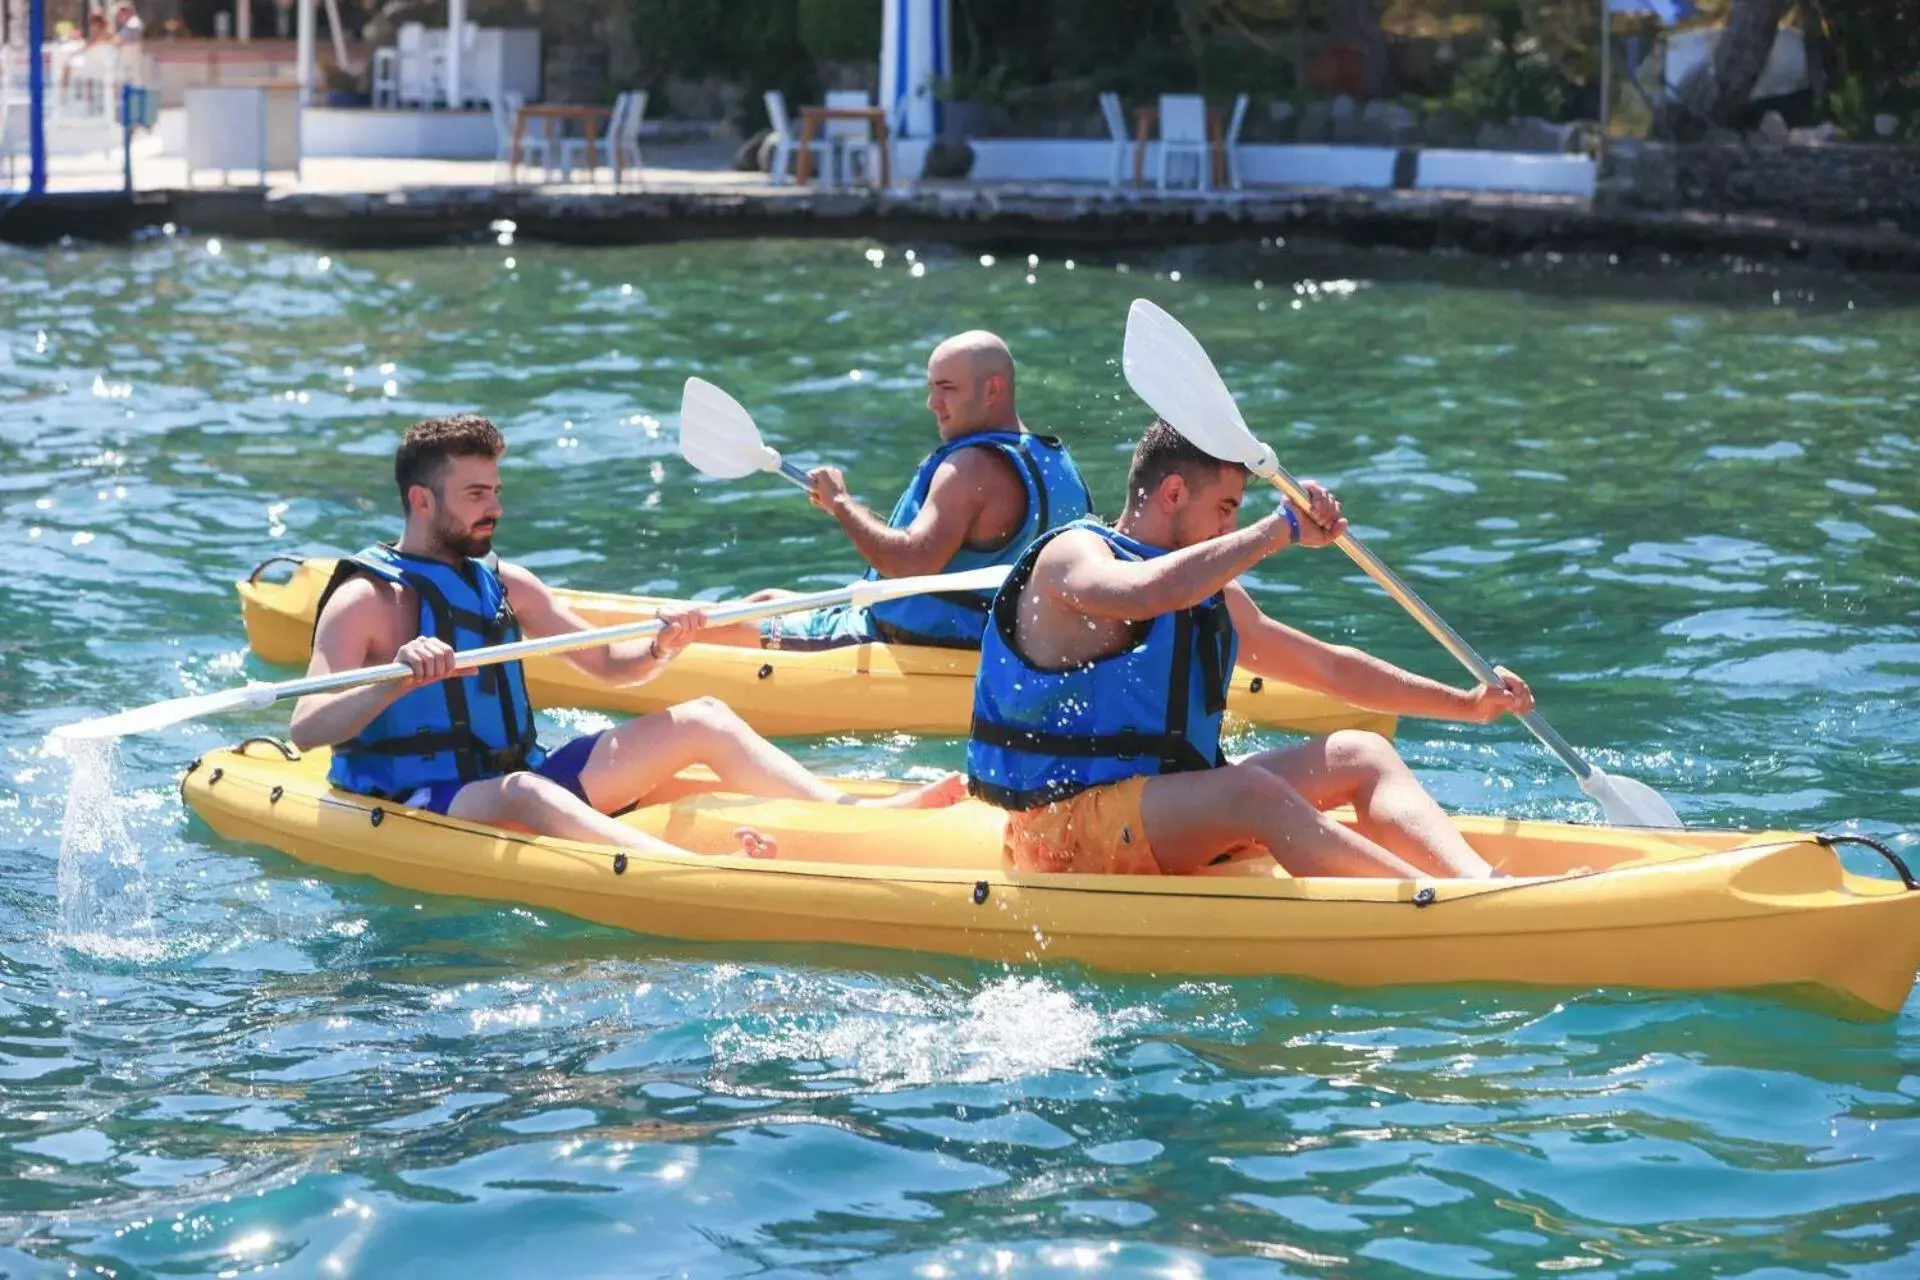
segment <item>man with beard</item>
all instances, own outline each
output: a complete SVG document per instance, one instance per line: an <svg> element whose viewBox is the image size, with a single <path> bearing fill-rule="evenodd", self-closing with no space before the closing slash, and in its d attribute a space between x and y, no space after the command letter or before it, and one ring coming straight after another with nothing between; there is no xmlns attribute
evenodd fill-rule
<svg viewBox="0 0 1920 1280"><path fill-rule="evenodd" d="M1014 363L1006 344L994 334L971 330L942 341L929 358L927 407L934 417L941 444L923 460L889 516L884 518L853 497L839 468L823 467L811 471L810 501L835 519L869 567L868 578L931 575L1012 563L1039 535L1087 514L1091 506L1087 488L1065 446L1058 439L1029 432L1016 409ZM846 605L779 616L764 623L715 628L701 638L709 642L794 650L828 649L872 641L978 649L991 593L938 593L882 602L869 608ZM763 591L750 599L776 599L787 592Z"/></svg>
<svg viewBox="0 0 1920 1280"><path fill-rule="evenodd" d="M291 738L301 749L334 746L329 779L336 787L477 823L517 827L552 836L656 851L674 848L606 816L636 804L686 765L703 764L715 771L723 789L761 796L864 804L834 789L750 729L721 702L705 697L569 742L549 754L539 746L520 662L462 669L456 651L589 629L527 569L495 561L490 552L501 510L499 464L506 443L490 421L467 415L420 422L407 431L395 457L395 476L407 518L401 538L342 561L319 606L309 675L398 661L410 667L413 678L301 698L292 715ZM705 620L700 609L663 610L664 629L652 639L579 650L564 656L587 673L612 683L644 683L693 640ZM899 807L939 807L960 797L960 779L952 776L885 801ZM738 834L746 853L771 856L772 843L745 829Z"/></svg>
<svg viewBox="0 0 1920 1280"><path fill-rule="evenodd" d="M1127 506L1114 527L1085 520L1044 538L1022 558L997 596L983 646L968 755L972 790L1009 813L1004 852L1020 871L1191 873L1238 847L1258 842L1292 875L1486 876L1492 873L1383 737L1354 729L1228 764L1219 747L1226 678L1236 665L1380 712L1480 722L1530 709L1534 698L1521 678L1501 668L1504 687L1460 690L1417 676L1353 648L1329 645L1265 616L1235 579L1265 558L1290 546L1328 546L1346 529L1337 500L1310 482L1310 510L1288 504L1244 529L1236 529L1248 472L1203 453L1163 422L1155 422L1136 449L1129 473ZM1351 827L1324 812L1345 804L1356 812Z"/></svg>

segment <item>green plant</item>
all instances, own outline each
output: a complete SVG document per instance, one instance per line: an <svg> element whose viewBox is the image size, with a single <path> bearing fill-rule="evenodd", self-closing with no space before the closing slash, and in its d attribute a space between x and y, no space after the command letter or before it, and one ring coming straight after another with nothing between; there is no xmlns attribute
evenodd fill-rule
<svg viewBox="0 0 1920 1280"><path fill-rule="evenodd" d="M951 102L967 101L985 104L1002 104L1020 87L1019 77L1010 63L998 61L978 75L964 71L935 79L932 86L935 96L941 100Z"/></svg>
<svg viewBox="0 0 1920 1280"><path fill-rule="evenodd" d="M1871 139L1874 135L1873 124L1875 105L1864 78L1859 73L1850 73L1828 93L1828 109L1833 123L1848 137L1855 140Z"/></svg>
<svg viewBox="0 0 1920 1280"><path fill-rule="evenodd" d="M797 18L800 42L813 57L822 60L853 61L879 58L882 29L882 0L798 0Z"/></svg>
<svg viewBox="0 0 1920 1280"><path fill-rule="evenodd" d="M1526 12L1518 0L1500 0L1486 9L1494 37L1487 51L1461 69L1449 102L1454 109L1473 119L1503 121L1524 115L1557 119L1568 106L1573 88L1557 62L1537 37L1526 30Z"/></svg>

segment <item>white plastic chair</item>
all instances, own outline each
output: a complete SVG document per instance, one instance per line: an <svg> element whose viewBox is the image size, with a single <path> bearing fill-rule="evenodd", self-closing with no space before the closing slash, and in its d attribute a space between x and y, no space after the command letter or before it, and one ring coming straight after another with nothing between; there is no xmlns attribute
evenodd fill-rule
<svg viewBox="0 0 1920 1280"><path fill-rule="evenodd" d="M798 145L797 131L788 111L783 92L779 90L768 90L762 95L774 141L774 150L769 167L771 181L777 184L792 182L792 157ZM816 139L808 144L808 149L816 154L820 172L826 176L834 153L830 143Z"/></svg>
<svg viewBox="0 0 1920 1280"><path fill-rule="evenodd" d="M622 95L626 100L627 110L623 119L618 117L618 104L616 104L616 119L609 124L609 139L610 156L616 157L623 175L629 173L644 187L644 159L640 142L640 135L649 96L646 90L634 90Z"/></svg>
<svg viewBox="0 0 1920 1280"><path fill-rule="evenodd" d="M616 155L622 170L631 170L644 184L642 156L639 141L639 132L648 96L645 91L626 91L618 95L609 118L605 134L598 138L591 151L585 138L568 138L562 143L560 163L563 179L570 181L574 164L584 160L590 181L597 181L600 154L604 153L609 169L614 168Z"/></svg>
<svg viewBox="0 0 1920 1280"><path fill-rule="evenodd" d="M399 55L397 48L383 47L374 53L372 65L372 101L375 108L392 108L397 106L399 101L398 63Z"/></svg>
<svg viewBox="0 0 1920 1280"><path fill-rule="evenodd" d="M1237 95L1227 128L1221 145L1224 155L1230 188L1235 191L1243 189L1238 154L1239 137L1249 105L1249 94L1242 93Z"/></svg>
<svg viewBox="0 0 1920 1280"><path fill-rule="evenodd" d="M862 121L848 121L843 123L857 126L864 136L848 138L840 143L845 180L850 184L858 178L874 185L878 184L881 147L870 125ZM897 160L897 145L904 128L909 102L903 97L887 117L888 134L886 147L889 173L893 182L898 185L903 179ZM847 95L860 101L850 101L845 105L858 106L869 105L864 92Z"/></svg>
<svg viewBox="0 0 1920 1280"><path fill-rule="evenodd" d="M825 140L835 153L835 185L852 181L852 163L856 155L863 159L870 155L874 140L871 126L865 119L828 119L823 122L822 129ZM829 109L865 108L871 106L871 97L863 90L840 90L826 92L824 103Z"/></svg>
<svg viewBox="0 0 1920 1280"><path fill-rule="evenodd" d="M397 33L397 57L398 63L397 100L400 107L425 108L429 106L432 94L432 73L426 39L426 29L423 23L407 23L400 26Z"/></svg>
<svg viewBox="0 0 1920 1280"><path fill-rule="evenodd" d="M514 154L514 134L524 101L524 95L509 92L500 95L491 103L491 112L496 132L496 164L505 164L511 174L516 165ZM554 157L544 131L538 134L530 132L520 139L519 162L531 163L534 156L538 156L543 179L551 179Z"/></svg>
<svg viewBox="0 0 1920 1280"><path fill-rule="evenodd" d="M1121 99L1116 92L1104 92L1099 95L1101 112L1110 136L1112 151L1110 186L1117 189L1123 185L1132 142L1128 134Z"/></svg>
<svg viewBox="0 0 1920 1280"><path fill-rule="evenodd" d="M1192 160L1196 173L1196 189L1203 192L1209 189L1210 145L1206 130L1206 109L1204 100L1200 95L1164 94L1160 96L1160 142L1157 171L1157 189L1164 194L1168 189L1172 162L1176 157Z"/></svg>

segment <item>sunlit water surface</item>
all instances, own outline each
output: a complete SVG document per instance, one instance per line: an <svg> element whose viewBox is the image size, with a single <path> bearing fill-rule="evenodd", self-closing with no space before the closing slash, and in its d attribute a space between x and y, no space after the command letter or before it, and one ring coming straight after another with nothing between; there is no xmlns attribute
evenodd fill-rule
<svg viewBox="0 0 1920 1280"><path fill-rule="evenodd" d="M1194 326L1289 467L1336 484L1366 538L1491 656L1530 675L1554 723L1606 766L1658 786L1693 824L1851 828L1899 840L1919 828L1920 310L1883 284L1729 269L1682 283L1528 266L1254 251L1069 262L837 243L734 243L594 252L511 245L352 255L178 237L109 250L0 251L0 524L11 556L0 677L0 1271L23 1275L1291 1275L1487 1277L1546 1274L1920 1275L1920 1003L1887 1025L1849 1025L1753 998L1497 989L1349 992L1288 980L1162 982L841 951L680 946L504 905L418 897L219 840L183 812L174 784L197 752L284 724L284 712L234 717L125 743L112 812L97 771L68 814L68 764L44 753L43 732L78 715L277 674L246 658L231 583L265 555L340 552L394 531L389 453L405 422L457 408L486 411L510 438L503 549L560 584L724 596L764 585L831 585L857 567L831 524L775 480L696 485L672 446L680 383L696 372L734 391L796 460L844 463L858 491L884 505L933 438L918 392L929 345L959 327L993 327L1015 347L1027 422L1068 436L1109 513L1142 412L1116 368L1126 302L1146 293ZM1575 786L1515 728L1405 724L1401 746L1446 803L1469 810L1591 818ZM1283 555L1253 576L1277 616L1451 679L1432 643L1332 553ZM793 743L818 768L878 774L959 763L959 743L875 735ZM604 718L561 711L549 739Z"/></svg>

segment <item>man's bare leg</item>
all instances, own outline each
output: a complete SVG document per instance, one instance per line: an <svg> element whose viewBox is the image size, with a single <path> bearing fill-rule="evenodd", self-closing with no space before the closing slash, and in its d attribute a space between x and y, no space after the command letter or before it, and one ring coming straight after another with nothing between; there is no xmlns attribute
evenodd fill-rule
<svg viewBox="0 0 1920 1280"><path fill-rule="evenodd" d="M591 807L560 784L526 771L468 784L457 793L447 815L464 821L525 829L536 834L654 853L688 853L682 848L635 829ZM734 832L743 852L756 857L774 857L778 851L775 840L744 826Z"/></svg>
<svg viewBox="0 0 1920 1280"><path fill-rule="evenodd" d="M707 765L719 777L720 789L769 798L786 798L887 808L939 808L956 802L964 793L964 780L955 775L881 799L857 800L826 783L753 730L720 700L705 696L626 723L603 735L592 751L580 776L582 787L597 808L615 812L639 802L682 769L695 764Z"/></svg>
<svg viewBox="0 0 1920 1280"><path fill-rule="evenodd" d="M1142 792L1141 811L1150 848L1165 874L1193 873L1230 849L1251 839L1261 842L1291 875L1415 878L1420 874L1415 868L1365 836L1327 818L1275 772L1243 763L1211 770L1150 777Z"/></svg>
<svg viewBox="0 0 1920 1280"><path fill-rule="evenodd" d="M1358 829L1368 839L1430 875L1453 877L1487 877L1494 873L1489 865L1467 842L1437 802L1427 792L1387 739L1362 730L1342 730L1296 747L1254 755L1240 764L1265 769L1283 780L1318 811L1350 804L1355 808Z"/></svg>

